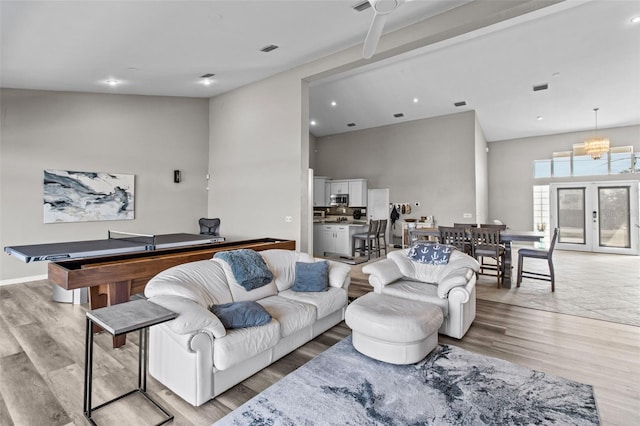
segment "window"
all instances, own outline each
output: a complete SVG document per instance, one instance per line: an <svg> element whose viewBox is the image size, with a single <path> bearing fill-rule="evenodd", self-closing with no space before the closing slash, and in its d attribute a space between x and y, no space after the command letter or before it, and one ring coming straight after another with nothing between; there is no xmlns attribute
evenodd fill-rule
<svg viewBox="0 0 640 426"><path fill-rule="evenodd" d="M550 240L550 228L549 201L549 185L533 185L533 218L534 230L540 231L545 233L545 241Z"/></svg>
<svg viewBox="0 0 640 426"><path fill-rule="evenodd" d="M552 176L557 177L564 177L572 175L571 165L572 153L571 151L567 151L563 152L559 152L553 153Z"/></svg>
<svg viewBox="0 0 640 426"><path fill-rule="evenodd" d="M554 152L551 160L534 160L534 178L611 175L634 173L640 173L640 154L633 154L633 146L619 147L611 148L609 152L604 154L598 159L594 159L584 153L583 144L574 144L573 151Z"/></svg>

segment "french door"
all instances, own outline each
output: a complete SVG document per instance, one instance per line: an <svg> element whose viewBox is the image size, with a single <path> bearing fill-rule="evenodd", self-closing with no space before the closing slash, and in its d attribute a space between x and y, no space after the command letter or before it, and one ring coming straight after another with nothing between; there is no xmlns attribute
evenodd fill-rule
<svg viewBox="0 0 640 426"><path fill-rule="evenodd" d="M556 248L562 249L638 255L639 217L639 189L637 181L610 181L606 182L550 184L550 215L551 223L560 229Z"/></svg>

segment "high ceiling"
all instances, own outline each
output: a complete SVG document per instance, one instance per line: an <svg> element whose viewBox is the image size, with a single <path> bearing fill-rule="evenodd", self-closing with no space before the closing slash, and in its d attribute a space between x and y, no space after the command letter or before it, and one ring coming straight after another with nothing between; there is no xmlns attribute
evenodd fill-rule
<svg viewBox="0 0 640 426"><path fill-rule="evenodd" d="M310 117L319 123L310 130L318 136L475 109L488 141L594 128L593 107L599 107L598 125L604 127L640 124L640 24L632 24L629 19L640 14L640 2L633 0L571 0L498 28L462 38L326 79L311 85ZM359 13L351 7L361 0L145 1L0 1L0 85L9 88L199 97L211 97L363 42L373 13L371 8ZM404 4L389 16L384 32L390 32L464 4L470 0L415 0ZM549 90L533 93L531 86L549 82ZM201 75L215 73L210 86L202 85ZM272 43L280 48L266 54L259 50ZM113 88L105 83L109 78L121 82ZM452 107L456 101L467 101L465 107ZM404 118L394 118L393 113L404 113ZM345 125L351 121L357 124L352 129Z"/></svg>
<svg viewBox="0 0 640 426"><path fill-rule="evenodd" d="M566 2L513 20L506 24L492 28L400 57L329 78L312 86L310 93L310 117L318 123L310 129L316 137L422 118L475 110L480 124L488 141L492 141L593 129L595 125L594 108L598 107L598 127L614 127L640 124L640 23L631 23L632 16L640 16L640 1L606 0ZM548 83L548 90L533 91L533 87ZM458 101L465 101L467 106L453 106ZM403 113L405 117L395 118L396 113ZM357 123L349 128L347 123Z"/></svg>

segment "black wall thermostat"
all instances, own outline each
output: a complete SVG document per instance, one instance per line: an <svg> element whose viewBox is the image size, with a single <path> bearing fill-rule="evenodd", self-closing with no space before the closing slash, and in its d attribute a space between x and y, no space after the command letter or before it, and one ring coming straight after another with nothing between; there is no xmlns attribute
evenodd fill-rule
<svg viewBox="0 0 640 426"><path fill-rule="evenodd" d="M181 174L180 170L174 170L174 182L176 183L180 183L181 181Z"/></svg>

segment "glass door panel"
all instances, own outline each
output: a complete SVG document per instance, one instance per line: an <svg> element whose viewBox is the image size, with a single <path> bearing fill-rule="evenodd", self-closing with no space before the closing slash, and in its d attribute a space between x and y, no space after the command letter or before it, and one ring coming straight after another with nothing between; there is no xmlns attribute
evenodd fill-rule
<svg viewBox="0 0 640 426"><path fill-rule="evenodd" d="M585 218L586 214L585 205L586 201L585 192L585 188L576 187L578 188L557 188L557 219L560 230L558 237L558 243L567 244L578 244L585 245L587 241L586 233Z"/></svg>
<svg viewBox="0 0 640 426"><path fill-rule="evenodd" d="M599 247L630 248L631 246L630 207L630 187L598 187L598 211L600 212L599 225Z"/></svg>

